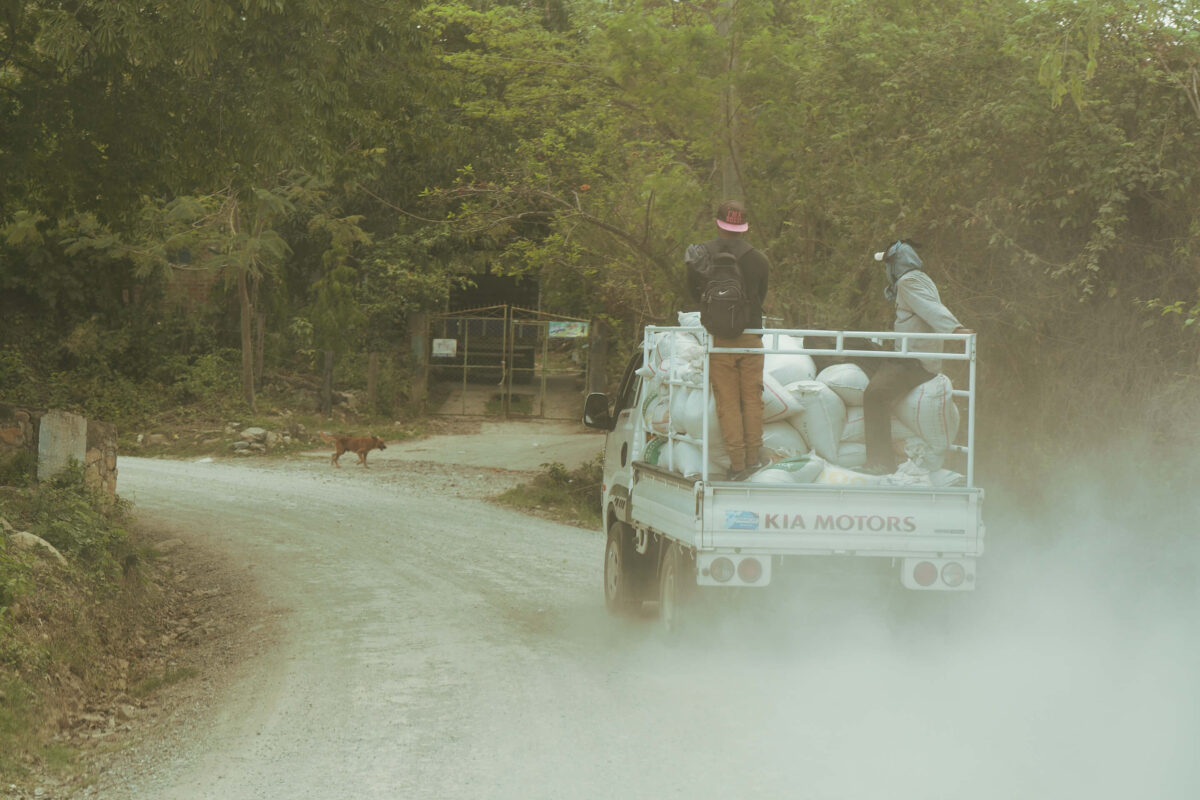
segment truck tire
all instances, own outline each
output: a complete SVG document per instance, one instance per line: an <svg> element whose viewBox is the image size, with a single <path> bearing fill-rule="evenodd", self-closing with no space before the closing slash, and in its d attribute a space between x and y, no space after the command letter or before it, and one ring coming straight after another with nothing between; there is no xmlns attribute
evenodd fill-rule
<svg viewBox="0 0 1200 800"><path fill-rule="evenodd" d="M610 613L621 615L629 615L639 610L643 599L636 569L631 568L633 559L632 546L632 530L626 523L615 521L609 526L604 565L604 581L605 603Z"/></svg>
<svg viewBox="0 0 1200 800"><path fill-rule="evenodd" d="M677 543L672 543L664 557L659 577L660 623L665 635L670 638L679 638L686 628L691 604L694 598L696 587L693 562L684 553L682 549Z"/></svg>

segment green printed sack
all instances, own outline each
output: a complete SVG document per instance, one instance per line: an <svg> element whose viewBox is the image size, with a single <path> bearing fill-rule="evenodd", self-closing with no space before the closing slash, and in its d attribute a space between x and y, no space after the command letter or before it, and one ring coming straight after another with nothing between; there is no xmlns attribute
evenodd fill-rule
<svg viewBox="0 0 1200 800"><path fill-rule="evenodd" d="M786 459L774 463L751 476L749 480L753 482L766 483L813 483L822 473L826 467L826 462L818 456L809 454Z"/></svg>

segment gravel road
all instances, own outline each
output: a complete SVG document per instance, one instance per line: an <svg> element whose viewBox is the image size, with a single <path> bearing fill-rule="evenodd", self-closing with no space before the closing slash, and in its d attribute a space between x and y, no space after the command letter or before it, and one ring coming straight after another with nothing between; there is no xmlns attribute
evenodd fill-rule
<svg viewBox="0 0 1200 800"><path fill-rule="evenodd" d="M371 469L330 467L327 452L284 461L186 462L121 458L120 489L143 516L226 554L252 574L267 623L215 696L134 748L87 793L116 800L413 798L546 800L605 798L1194 798L1200 788L1194 619L1175 605L1189 597L1176 583L1156 593L1126 593L1055 552L994 554L968 610L952 631L885 613L883 593L820 576L772 608L715 621L710 634L674 647L660 641L652 618L618 621L604 612L600 576L604 543L600 533L533 519L485 502L484 496L519 480L543 461L579 462L603 444L594 434L518 425L390 447L371 454Z"/></svg>

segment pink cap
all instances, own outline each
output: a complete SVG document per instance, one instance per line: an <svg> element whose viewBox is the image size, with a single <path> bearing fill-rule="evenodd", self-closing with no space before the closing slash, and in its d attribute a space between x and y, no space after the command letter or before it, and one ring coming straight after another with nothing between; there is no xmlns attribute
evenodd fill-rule
<svg viewBox="0 0 1200 800"><path fill-rule="evenodd" d="M740 202L730 200L722 203L718 208L716 221L717 227L730 232L746 232L749 226L744 206Z"/></svg>

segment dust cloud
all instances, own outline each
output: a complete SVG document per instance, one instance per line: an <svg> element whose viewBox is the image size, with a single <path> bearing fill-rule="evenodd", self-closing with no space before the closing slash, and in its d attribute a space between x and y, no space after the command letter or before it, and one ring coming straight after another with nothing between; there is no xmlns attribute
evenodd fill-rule
<svg viewBox="0 0 1200 800"><path fill-rule="evenodd" d="M683 774L702 776L686 783L689 797L736 796L838 798L914 797L1029 798L1145 798L1190 800L1200 795L1200 624L1199 501L1153 485L1099 485L1064 480L1052 507L1023 509L1020 496L989 498L987 551L980 563L978 591L964 594L915 593L893 588L895 575L811 560L770 603L754 597L743 607L697 620L686 640L672 647L644 634L648 623L626 623L626 654L661 692L654 702L679 705L658 715L674 719L655 728L677 736L674 757Z"/></svg>
<svg viewBox="0 0 1200 800"><path fill-rule="evenodd" d="M404 471L405 485L385 473L127 460L121 476L142 510L203 531L213 545L258 566L265 593L288 612L289 643L254 660L254 676L231 692L212 723L189 723L170 747L170 760L147 773L115 773L101 797L303 797L421 797L481 800L802 799L822 800L896 798L1193 800L1200 795L1200 666L1198 501L1191 474L1167 485L1125 468L1126 479L1055 476L1042 504L986 481L987 551L979 563L977 592L906 592L886 561L807 559L778 592L746 593L740 608L719 609L677 644L661 640L650 605L641 619L617 619L605 613L600 589L605 537L444 494L445 476Z"/></svg>

